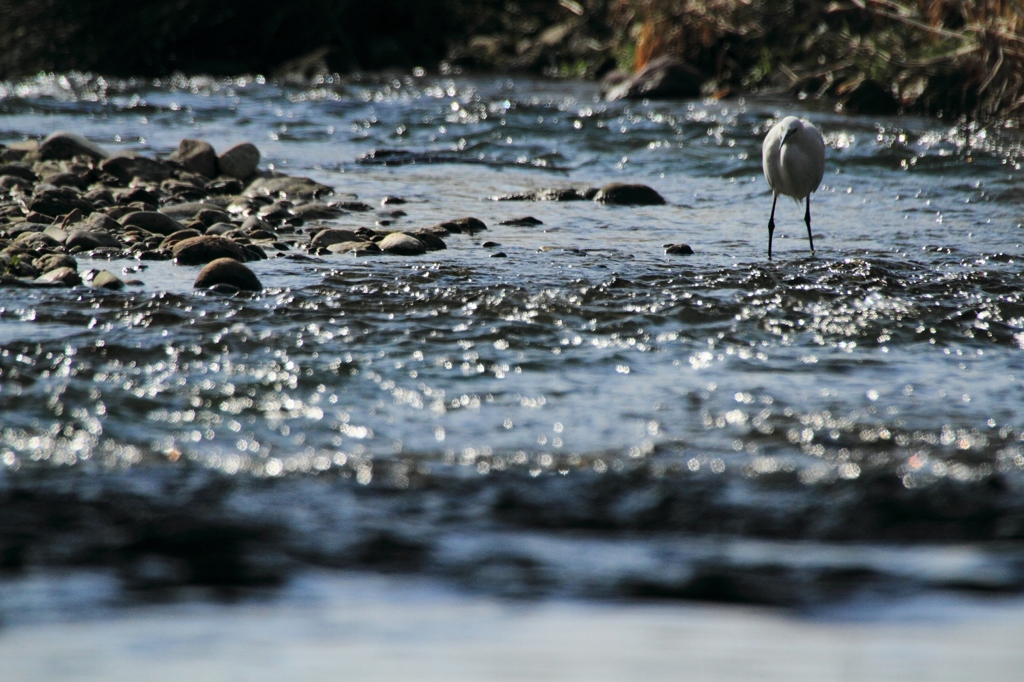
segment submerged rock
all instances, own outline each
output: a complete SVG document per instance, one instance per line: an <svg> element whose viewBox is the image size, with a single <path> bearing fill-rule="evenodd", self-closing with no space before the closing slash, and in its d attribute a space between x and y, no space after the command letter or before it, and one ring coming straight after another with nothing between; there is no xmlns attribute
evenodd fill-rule
<svg viewBox="0 0 1024 682"><path fill-rule="evenodd" d="M251 269L233 258L219 258L210 262L201 270L194 283L194 288L207 288L218 285L226 285L235 287L242 290L255 291L261 291L263 287L259 279Z"/></svg>
<svg viewBox="0 0 1024 682"><path fill-rule="evenodd" d="M666 203L665 199L653 189L645 185L640 184L610 183L601 188L593 199L599 203L611 205L662 205Z"/></svg>
<svg viewBox="0 0 1024 682"><path fill-rule="evenodd" d="M448 248L441 237L428 231L418 231L413 234L413 236L425 245L428 251L444 250Z"/></svg>
<svg viewBox="0 0 1024 682"><path fill-rule="evenodd" d="M488 229L483 221L473 217L465 217L454 220L442 222L435 225L430 228L436 234L439 229L449 233L464 234L471 234Z"/></svg>
<svg viewBox="0 0 1024 682"><path fill-rule="evenodd" d="M676 244L665 244L665 250L666 254L673 255L693 255L694 251L689 245L681 243Z"/></svg>
<svg viewBox="0 0 1024 682"><path fill-rule="evenodd" d="M505 220L500 222L499 225L516 226L533 226L542 225L543 222L531 216L524 216L526 217Z"/></svg>

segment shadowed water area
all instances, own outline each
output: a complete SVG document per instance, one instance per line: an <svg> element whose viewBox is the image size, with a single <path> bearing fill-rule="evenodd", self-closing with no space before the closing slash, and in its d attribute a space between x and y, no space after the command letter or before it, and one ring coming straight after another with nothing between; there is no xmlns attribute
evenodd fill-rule
<svg viewBox="0 0 1024 682"><path fill-rule="evenodd" d="M317 222L329 227L411 229L466 216L482 219L487 231L446 237L447 250L410 257L323 255L252 262L264 292L233 295L191 289L199 266L79 257L79 265L129 273L142 284L124 290L3 288L0 297L0 565L13 572L38 566L111 566L130 588L275 583L308 565L423 573L498 594L707 598L796 606L937 588L1013 591L1024 587L1024 229L1021 137L1012 133L923 119L848 116L770 98L602 104L590 83L406 75L284 88L253 79L123 82L71 75L8 83L0 90L0 143L72 129L108 149L168 155L183 137L206 139L219 149L247 139L260 147L263 166L333 186L336 200L366 202L372 209ZM779 201L774 260L766 260L770 194L761 172L761 139L774 122L791 112L813 118L827 142L826 178L811 203L817 255L809 253L801 206ZM593 201L498 201L501 196L546 189L599 187L612 181L650 184L668 201L662 206L605 206ZM669 243L689 243L695 255L666 255ZM530 215L541 224L501 224Z"/></svg>

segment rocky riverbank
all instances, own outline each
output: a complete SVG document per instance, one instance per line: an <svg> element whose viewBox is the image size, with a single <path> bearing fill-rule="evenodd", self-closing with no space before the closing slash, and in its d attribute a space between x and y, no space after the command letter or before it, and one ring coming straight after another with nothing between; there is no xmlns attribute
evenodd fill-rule
<svg viewBox="0 0 1024 682"><path fill-rule="evenodd" d="M311 179L259 169L260 151L250 143L241 143L219 154L206 141L186 139L164 160L131 153L112 154L77 134L59 131L43 139L0 149L0 282L0 286L40 287L81 285L117 289L142 283L102 269L79 273L76 255L83 254L95 259L135 259L140 263L121 274L132 274L145 269L147 261L172 260L182 266L205 266L194 281L197 288L215 287L226 291L263 289L259 279L244 263L274 256L301 260L336 254L360 256L413 256L446 249L445 239L454 234L474 234L488 229L484 222L474 217L461 217L407 231L386 229L393 220L405 217L402 197L385 196L380 210ZM642 185L611 183L601 188L547 190L494 197L506 201L553 201L592 200L602 204L655 205L666 202L655 190ZM331 221L354 214L363 214L378 227L338 228ZM492 249L500 245L488 241L484 246Z"/></svg>
<svg viewBox="0 0 1024 682"><path fill-rule="evenodd" d="M1024 18L1010 3L871 0L841 0L829 3L794 0L527 0L494 4L469 0L420 0L404 3L387 0L368 6L350 2L322 3L306 0L291 3L159 1L139 5L113 0L98 3L48 0L36 3L0 2L0 79L39 72L76 70L126 76L164 75L172 72L226 74L263 73L282 80L306 80L326 74L389 68L468 69L540 73L555 77L601 78L618 69L607 91L616 96L647 97L727 96L747 91L786 90L802 97L824 97L851 111L888 114L902 112L999 121L1016 127L1024 105ZM674 75L667 80L659 69L624 89L615 87L660 59L674 59Z"/></svg>

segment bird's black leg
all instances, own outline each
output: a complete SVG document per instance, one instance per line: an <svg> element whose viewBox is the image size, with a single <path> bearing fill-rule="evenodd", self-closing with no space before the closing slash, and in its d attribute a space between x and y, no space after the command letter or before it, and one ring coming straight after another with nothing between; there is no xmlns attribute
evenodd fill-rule
<svg viewBox="0 0 1024 682"><path fill-rule="evenodd" d="M772 240L775 227L774 217L778 196L777 192L773 196L773 203L770 217L768 225L769 240L768 241L768 259L771 260L772 254Z"/></svg>
<svg viewBox="0 0 1024 682"><path fill-rule="evenodd" d="M810 245L811 250L813 255L814 251L813 238L811 230L810 203L810 193L806 198L806 202L805 221L807 228Z"/></svg>

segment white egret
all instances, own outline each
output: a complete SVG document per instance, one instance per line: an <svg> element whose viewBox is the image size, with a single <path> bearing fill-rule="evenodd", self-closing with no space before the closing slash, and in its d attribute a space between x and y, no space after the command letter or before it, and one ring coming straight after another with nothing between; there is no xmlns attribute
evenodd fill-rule
<svg viewBox="0 0 1024 682"><path fill-rule="evenodd" d="M763 143L762 156L764 174L773 193L773 202L769 224L768 258L771 259L774 228L774 215L779 194L792 197L796 201L806 200L805 220L812 254L814 250L810 213L810 194L818 189L823 177L825 161L825 146L821 134L809 121L792 116L787 116L777 123L768 133Z"/></svg>

